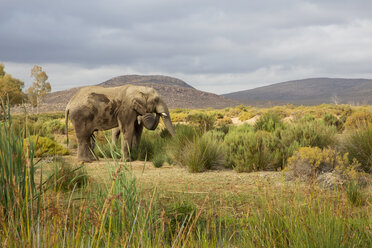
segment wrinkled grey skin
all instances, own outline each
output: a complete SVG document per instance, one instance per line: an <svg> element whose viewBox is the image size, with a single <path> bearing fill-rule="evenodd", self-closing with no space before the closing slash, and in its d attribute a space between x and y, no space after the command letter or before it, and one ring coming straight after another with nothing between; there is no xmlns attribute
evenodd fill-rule
<svg viewBox="0 0 372 248"><path fill-rule="evenodd" d="M77 156L79 161L90 162L96 159L91 150L91 138L94 131L111 129L116 128L113 132L113 136L118 137L119 133L122 133L121 146L124 153L125 159L129 160L129 153L133 145L138 146L144 126L149 129L155 129L161 116L166 127L173 136L175 132L170 117L168 108L156 91L152 88L141 86L125 85L119 87L105 88L97 86L93 86L82 88L75 94L66 107L66 129L69 115L75 130L76 137L78 142L78 152ZM68 141L68 133L67 135L67 143ZM152 113L152 116L147 114Z"/></svg>
<svg viewBox="0 0 372 248"><path fill-rule="evenodd" d="M146 113L148 114L136 116L138 117L137 118L138 125L142 126L149 130L155 130L160 120L160 114L156 114L155 116L151 113ZM112 129L112 142L115 144L117 141L121 132L120 133L120 128L117 127ZM140 140L139 140L141 135L134 135L132 142L132 147L138 147Z"/></svg>

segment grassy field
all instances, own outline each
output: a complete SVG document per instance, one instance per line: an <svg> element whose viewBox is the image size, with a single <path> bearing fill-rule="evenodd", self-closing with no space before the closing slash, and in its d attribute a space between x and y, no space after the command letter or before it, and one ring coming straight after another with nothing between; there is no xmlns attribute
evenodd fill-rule
<svg viewBox="0 0 372 248"><path fill-rule="evenodd" d="M137 160L130 163L120 162L120 150L104 138L109 133L101 133L97 135L99 161L82 165L78 164L75 157L76 147L71 131L72 145L66 150L62 113L44 114L37 116L14 116L13 120L2 123L0 135L1 182L4 186L1 191L0 232L0 244L5 247L212 247L372 247L372 192L369 155L372 148L369 115L372 111L370 106L361 107L322 105L313 107L302 107L287 106L268 109L257 109L246 106L221 110L172 110L171 114L174 122L184 123L176 127L177 135L173 139L160 129L155 132L145 132L139 150L134 152ZM346 144L354 144L367 155L356 158L351 147ZM242 122L255 118L255 122L239 126L231 125L235 117ZM58 152L60 156L48 156L41 159L36 156L37 152L52 155ZM46 139L29 136L27 130L31 130L31 134L38 134ZM320 177L324 175L331 176L325 180ZM112 154L114 149L119 155Z"/></svg>

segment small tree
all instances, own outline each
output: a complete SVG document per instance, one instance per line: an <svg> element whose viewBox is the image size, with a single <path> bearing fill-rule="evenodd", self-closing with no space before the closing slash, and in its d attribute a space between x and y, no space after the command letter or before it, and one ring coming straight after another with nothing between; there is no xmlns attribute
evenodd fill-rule
<svg viewBox="0 0 372 248"><path fill-rule="evenodd" d="M51 92L51 86L49 82L47 82L48 78L48 77L45 71L43 71L41 66L35 65L31 70L31 75L34 79L34 83L28 89L28 97L30 102L33 107L37 107L37 113L39 112L38 107L39 107L39 103L44 99L47 93Z"/></svg>
<svg viewBox="0 0 372 248"><path fill-rule="evenodd" d="M22 92L22 88L24 87L24 82L18 79L14 78L9 74L5 73L4 66L4 65L0 63L0 113L2 112L3 108L2 104L4 103L2 102L7 102L9 98L9 105L13 105L22 103L25 99L26 95Z"/></svg>

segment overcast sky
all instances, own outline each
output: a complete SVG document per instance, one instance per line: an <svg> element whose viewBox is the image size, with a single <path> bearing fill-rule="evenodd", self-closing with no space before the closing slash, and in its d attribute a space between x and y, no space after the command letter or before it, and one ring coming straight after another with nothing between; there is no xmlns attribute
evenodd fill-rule
<svg viewBox="0 0 372 248"><path fill-rule="evenodd" d="M116 76L128 74L161 74L179 78L198 89L219 94L248 89L289 80L316 77L372 78L372 0L321 0L317 1L285 0L267 0L263 1L233 0L220 1L216 0L103 0L65 0L61 1L41 0L0 0L0 62L4 63L6 72L24 81L27 87L31 84L30 71L34 64L41 65L48 75L53 91L79 86L96 84Z"/></svg>

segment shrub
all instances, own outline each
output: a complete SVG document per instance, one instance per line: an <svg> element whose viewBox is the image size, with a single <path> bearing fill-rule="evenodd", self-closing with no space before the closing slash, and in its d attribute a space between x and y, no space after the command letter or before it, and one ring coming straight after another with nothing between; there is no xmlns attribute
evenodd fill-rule
<svg viewBox="0 0 372 248"><path fill-rule="evenodd" d="M347 183L345 188L346 194L349 200L352 204L356 206L360 206L364 204L365 198L361 190L361 188L359 184L354 182L355 181L350 181L352 182Z"/></svg>
<svg viewBox="0 0 372 248"><path fill-rule="evenodd" d="M217 119L216 124L216 126L223 126L227 125L232 124L232 119L229 117L224 117L220 119Z"/></svg>
<svg viewBox="0 0 372 248"><path fill-rule="evenodd" d="M83 166L80 166L75 168L70 164L65 162L62 158L58 157L54 162L54 170L49 176L46 182L47 187L52 187L57 190L61 190L65 191L68 190L72 190L74 187L79 188L84 187L88 182L89 177L86 171Z"/></svg>
<svg viewBox="0 0 372 248"><path fill-rule="evenodd" d="M53 133L65 134L65 125L64 120L61 119L61 114L57 113L53 114L49 114L29 115L28 116L22 115L17 115L15 119L15 124L18 126L24 127L32 134L50 138L50 139L54 139ZM64 115L62 112L62 116ZM27 121L26 120L27 117ZM27 122L27 126L26 125Z"/></svg>
<svg viewBox="0 0 372 248"><path fill-rule="evenodd" d="M344 128L344 122L332 114L328 113L326 113L323 118L324 123L328 126L335 126L339 132L343 130Z"/></svg>
<svg viewBox="0 0 372 248"><path fill-rule="evenodd" d="M133 157L134 159L151 161L160 153L164 153L164 149L166 142L168 136L163 138L161 136L158 132L154 131L152 131L144 130L143 135L142 133L141 141L137 150L133 152Z"/></svg>
<svg viewBox="0 0 372 248"><path fill-rule="evenodd" d="M258 119L254 125L254 129L257 131L260 130L270 132L272 132L279 128L281 128L283 127L283 123L280 116L276 112L270 111L265 114L264 114Z"/></svg>
<svg viewBox="0 0 372 248"><path fill-rule="evenodd" d="M293 156L288 159L288 170L293 171L293 176L298 177L314 177L318 174L322 172L329 172L333 170L337 165L341 164L348 162L348 159L344 157L340 157L339 153L332 149L325 149L323 150L317 147L301 147Z"/></svg>
<svg viewBox="0 0 372 248"><path fill-rule="evenodd" d="M342 155L342 154L334 149L329 148L321 149L317 147L301 147L292 157L288 159L288 164L287 171L290 171L289 176L296 178L314 179L322 173L332 172L339 180L339 184L342 184L346 182L356 182L360 185L365 184L366 180L365 174L359 172L360 165L357 160L350 161L347 154Z"/></svg>
<svg viewBox="0 0 372 248"><path fill-rule="evenodd" d="M31 137L25 139L24 142L24 149L26 149L26 147L29 143L30 140L35 148L35 151L34 156L39 157L41 157L48 154L49 155L66 155L70 154L68 149L63 147L54 141L49 138L40 136L29 136Z"/></svg>
<svg viewBox="0 0 372 248"><path fill-rule="evenodd" d="M201 137L194 137L194 139L188 142L183 150L183 154L181 158L181 164L187 166L190 172L201 172L210 169L215 166L223 165L224 159L224 154L221 146L219 142L212 136L208 135L204 135Z"/></svg>
<svg viewBox="0 0 372 248"><path fill-rule="evenodd" d="M188 115L187 113L179 112L178 113L176 112L177 113L172 112L171 115L171 120L173 123L180 122L185 122Z"/></svg>
<svg viewBox="0 0 372 248"><path fill-rule="evenodd" d="M341 148L344 152L349 154L349 159L357 159L361 164L361 168L366 172L372 173L372 124L368 124L363 127L356 129L352 130L350 133L346 134L342 141Z"/></svg>
<svg viewBox="0 0 372 248"><path fill-rule="evenodd" d="M186 119L186 121L193 125L198 127L202 129L201 130L205 132L213 128L216 121L216 118L214 114L198 113L194 113L196 114L190 114Z"/></svg>
<svg viewBox="0 0 372 248"><path fill-rule="evenodd" d="M323 148L334 145L336 142L336 135L337 131L335 126L326 126L323 122L319 120L307 121L307 119L302 119L294 123L288 124L285 128L280 131L280 135L281 141L285 147L295 146L300 147L307 147L305 146Z"/></svg>
<svg viewBox="0 0 372 248"><path fill-rule="evenodd" d="M222 131L213 129L214 130L211 130L204 134L204 136L206 136L211 139L215 139L219 141L223 141L226 134Z"/></svg>
<svg viewBox="0 0 372 248"><path fill-rule="evenodd" d="M181 163L182 159L183 151L184 147L190 142L192 142L195 137L199 135L198 131L194 128L190 126L186 125L176 124L174 127L176 134L173 138L169 140L169 142L166 147L168 156L173 162L177 163Z"/></svg>
<svg viewBox="0 0 372 248"><path fill-rule="evenodd" d="M239 172L248 172L267 169L272 167L273 157L268 145L268 141L270 138L270 133L262 131L255 132L251 129L247 128L246 129L238 128L233 131L230 131L225 137L224 141L224 145L226 153L226 163L228 167L233 168Z"/></svg>
<svg viewBox="0 0 372 248"><path fill-rule="evenodd" d="M158 168L162 167L164 163L166 160L166 155L163 153L159 153L157 154L152 158L151 162L153 163L154 167Z"/></svg>
<svg viewBox="0 0 372 248"><path fill-rule="evenodd" d="M238 116L238 118L241 122L242 121L248 120L254 117L255 115L255 113L251 112L240 112Z"/></svg>
<svg viewBox="0 0 372 248"><path fill-rule="evenodd" d="M370 111L360 111L352 114L346 119L345 126L346 129L354 129L365 126L367 124L372 123L372 112Z"/></svg>
<svg viewBox="0 0 372 248"><path fill-rule="evenodd" d="M45 128L46 132L48 133L52 133L65 134L66 128L64 121L63 123L60 119L56 119L54 120L48 121L44 123L43 128Z"/></svg>

